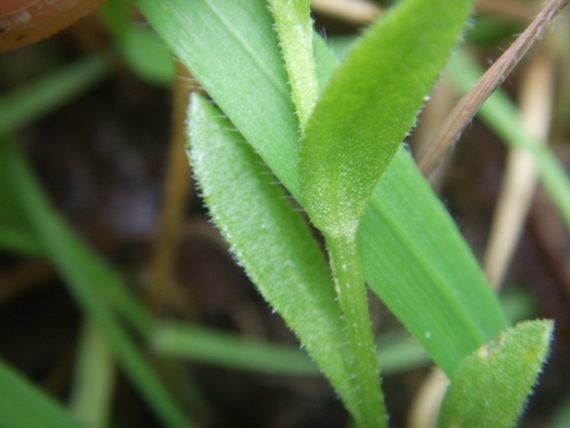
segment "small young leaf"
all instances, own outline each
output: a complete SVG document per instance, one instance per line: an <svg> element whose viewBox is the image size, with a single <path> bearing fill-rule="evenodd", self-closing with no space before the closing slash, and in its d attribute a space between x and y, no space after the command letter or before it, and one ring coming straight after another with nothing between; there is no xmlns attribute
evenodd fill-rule
<svg viewBox="0 0 570 428"><path fill-rule="evenodd" d="M446 0L407 0L399 3L370 29L351 51L343 65L336 71L317 104L306 128L299 155L299 178L302 201L314 225L327 235L354 235L374 189L413 125L424 99L429 93L472 8L472 2L468 0L450 2ZM435 38L446 50L434 45Z"/></svg>
<svg viewBox="0 0 570 428"><path fill-rule="evenodd" d="M446 394L437 427L486 427L505 428L514 426L521 414L548 354L553 331L553 323L549 321L527 321L507 330L497 338L466 357L453 375L451 384Z"/></svg>

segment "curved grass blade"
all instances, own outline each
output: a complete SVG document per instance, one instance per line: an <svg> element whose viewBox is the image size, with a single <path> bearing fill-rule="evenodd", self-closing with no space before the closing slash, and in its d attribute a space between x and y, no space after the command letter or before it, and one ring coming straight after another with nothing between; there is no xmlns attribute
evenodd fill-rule
<svg viewBox="0 0 570 428"><path fill-rule="evenodd" d="M361 398L357 389L359 380L351 381L353 374L346 363L351 358L341 320L342 316L324 258L301 215L294 210L281 187L272 183L272 174L241 136L233 130L233 125L216 108L195 94L191 103L189 137L191 146L189 157L211 215L248 274L268 302L285 320L329 379L359 424L366 427L367 421L361 409Z"/></svg>
<svg viewBox="0 0 570 428"><path fill-rule="evenodd" d="M76 418L91 428L103 428L109 426L116 370L115 361L111 351L103 336L91 321L84 321L80 341L74 376L69 399L69 408Z"/></svg>
<svg viewBox="0 0 570 428"><path fill-rule="evenodd" d="M400 151L375 190L359 231L359 246L366 280L371 287L423 345L441 368L450 376L464 356L498 335L508 324L495 295L491 292L479 266L449 216L405 152ZM194 0L191 5L183 0L135 0L155 29L238 128L279 179L295 197L300 197L296 170L299 129L275 32L272 27L272 18L263 0L253 0L238 4L221 0ZM324 88L324 83L337 65L335 57L317 37L313 45L320 86Z"/></svg>
<svg viewBox="0 0 570 428"><path fill-rule="evenodd" d="M507 330L497 338L466 357L456 371L446 394L437 426L442 428L449 427L487 427L506 428L514 426L522 413L531 392L548 354L553 332L553 322L544 321L527 321Z"/></svg>

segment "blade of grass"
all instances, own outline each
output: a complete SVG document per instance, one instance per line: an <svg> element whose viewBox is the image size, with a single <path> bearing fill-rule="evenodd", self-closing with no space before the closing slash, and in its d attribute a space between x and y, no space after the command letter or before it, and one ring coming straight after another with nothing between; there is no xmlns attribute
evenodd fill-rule
<svg viewBox="0 0 570 428"><path fill-rule="evenodd" d="M175 358L181 358L226 368L279 375L308 376L322 376L318 367L305 351L286 345L267 343L245 338L232 334L197 325L177 323L161 323L156 328L150 339L153 350L160 355ZM376 358L383 373L399 373L428 365L431 360L423 348L405 332L379 338Z"/></svg>
<svg viewBox="0 0 570 428"><path fill-rule="evenodd" d="M91 318L105 337L126 373L165 425L172 427L188 427L194 425L179 408L124 328L120 325L104 299L105 293L120 293L120 280L114 278L113 274L67 226L52 208L40 189L23 157L19 153L15 144L4 139L0 141L0 160L11 178L10 182L31 227L39 238L50 257L66 281L70 291L87 316ZM113 292L109 287L119 287Z"/></svg>
<svg viewBox="0 0 570 428"><path fill-rule="evenodd" d="M101 19L113 37L124 59L134 72L141 78L156 85L171 86L175 73L175 69L171 53L151 29L142 27L134 22L133 6L131 2L126 0L107 0L98 10Z"/></svg>
<svg viewBox="0 0 570 428"><path fill-rule="evenodd" d="M299 160L299 176L303 204L315 226L329 237L338 235L353 236L377 184L416 121L417 115L457 41L472 8L472 0L449 2L445 0L408 0L401 2L387 13L356 42L345 61L334 74L321 96L310 119L300 147Z"/></svg>
<svg viewBox="0 0 570 428"><path fill-rule="evenodd" d="M507 144L512 147L524 150L532 157L536 164L542 183L564 219L567 229L570 230L570 179L563 165L555 157L548 145L544 144L529 133L525 131L525 127L520 124L520 116L517 108L504 91L497 90L488 99L479 111L479 117ZM468 91L479 79L483 73L481 68L461 49L449 63L448 70L454 85L462 92Z"/></svg>
<svg viewBox="0 0 570 428"><path fill-rule="evenodd" d="M44 255L43 249L41 244L32 233L18 226L11 226L0 224L0 248L4 251L11 252L31 257L39 257Z"/></svg>
<svg viewBox="0 0 570 428"><path fill-rule="evenodd" d="M53 111L81 93L91 88L98 83L108 74L108 70L101 58L93 56L80 59L76 62L65 66L50 73L9 94L0 97L0 136L5 136L12 133L22 126L49 112Z"/></svg>
<svg viewBox="0 0 570 428"><path fill-rule="evenodd" d="M284 375L309 376L317 376L321 374L317 365L310 359L306 353L291 346L276 344L267 344L259 341L238 337L237 335L224 332L216 332L203 327L186 324L168 324L158 326L157 330L151 340L152 346L159 354L172 357L187 358L196 361L223 367L260 373Z"/></svg>
<svg viewBox="0 0 570 428"><path fill-rule="evenodd" d="M0 137L13 133L21 127L56 109L65 103L99 83L108 73L107 67L99 57L87 57L71 64L63 66L47 75L43 76L8 94L3 94L0 98ZM17 210L18 205L14 200L13 195L0 185L0 245L9 251L13 251L35 257L40 256L42 252L41 246L33 235L21 221L23 215ZM0 170L0 179L3 183L7 179Z"/></svg>
<svg viewBox="0 0 570 428"><path fill-rule="evenodd" d="M481 271L457 229L407 154L401 150L375 190L359 231L359 247L366 279L371 287L423 345L441 368L450 375L464 356L498 335L507 322L496 297L490 290ZM282 60L271 17L263 1L249 1L241 5L219 0L195 0L191 6L183 0L136 0L137 4L155 29L223 110L293 195L299 196L296 168L299 128L287 83L288 79ZM322 41L315 38L314 49L320 86L325 87L324 83L338 63Z"/></svg>
<svg viewBox="0 0 570 428"><path fill-rule="evenodd" d="M75 367L74 383L72 387L69 407L72 414L89 428L105 428L108 424L113 394L113 388L115 373L115 366L113 356L102 335L90 321L84 321L79 349L79 353Z"/></svg>
<svg viewBox="0 0 570 428"><path fill-rule="evenodd" d="M79 428L83 425L78 422L47 394L39 390L32 384L2 361L0 361L0 425L4 427L40 427Z"/></svg>
<svg viewBox="0 0 570 428"><path fill-rule="evenodd" d="M304 133L299 154L299 177L302 202L312 222L324 234L340 304L346 319L347 330L352 343L354 359L360 378L368 380L366 389L362 389L363 401L374 402L380 395L373 355L373 345L364 280L356 243L356 232L375 187L415 122L418 113L457 39L472 6L471 1L439 1L412 0L402 2L392 9L357 42L345 61L333 75L317 104ZM370 404L370 415L377 414L377 410ZM428 21L440 25L426 25ZM438 44L432 42L437 38Z"/></svg>

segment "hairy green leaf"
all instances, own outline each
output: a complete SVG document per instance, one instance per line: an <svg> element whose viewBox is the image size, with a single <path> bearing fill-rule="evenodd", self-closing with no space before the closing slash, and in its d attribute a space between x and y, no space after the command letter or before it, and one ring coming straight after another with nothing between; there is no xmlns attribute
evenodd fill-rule
<svg viewBox="0 0 570 428"><path fill-rule="evenodd" d="M275 19L275 25L279 38L282 52L290 82L293 100L297 110L297 115L302 129L311 114L319 94L318 82L312 47L313 39L313 24L310 14L310 0L269 0L270 9Z"/></svg>
<svg viewBox="0 0 570 428"><path fill-rule="evenodd" d="M488 427L505 428L514 426L521 414L548 354L553 332L553 323L549 321L527 321L507 330L497 338L466 357L457 369L451 380L451 384L446 394L437 427Z"/></svg>
<svg viewBox="0 0 570 428"><path fill-rule="evenodd" d="M231 246L237 258L269 304L278 312L297 335L309 353L322 369L357 420L362 424L366 420L362 413L362 403L359 391L361 379L354 377L353 368L347 365L350 357L341 319L342 315L323 255L301 215L294 210L283 189L271 181L275 180L269 170L220 111L199 96L194 96L191 103L189 136L191 147L189 157L212 217Z"/></svg>
<svg viewBox="0 0 570 428"><path fill-rule="evenodd" d="M303 204L315 226L329 236L354 235L375 187L415 122L424 100L429 93L457 40L472 7L472 1L422 0L407 0L400 2L383 17L355 44L344 63L335 73L321 96L309 121L300 147L299 176Z"/></svg>

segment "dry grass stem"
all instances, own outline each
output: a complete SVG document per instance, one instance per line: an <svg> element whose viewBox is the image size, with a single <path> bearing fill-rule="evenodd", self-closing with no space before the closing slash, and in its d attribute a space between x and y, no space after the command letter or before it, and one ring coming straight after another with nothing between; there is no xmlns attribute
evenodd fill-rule
<svg viewBox="0 0 570 428"><path fill-rule="evenodd" d="M417 162L420 169L427 178L431 175L447 151L458 138L461 132L473 117L484 102L504 81L535 41L541 37L545 29L559 12L568 4L570 0L551 0L526 29L500 58L487 71L479 81L458 103L448 117L440 133L418 153Z"/></svg>
<svg viewBox="0 0 570 428"><path fill-rule="evenodd" d="M164 305L170 287L174 282L174 270L184 212L191 190L191 181L190 170L185 152L186 135L184 131L189 94L195 84L192 79L183 79L179 78L175 81L172 120L172 132L169 155L167 174L164 185L164 195L159 232L151 265L149 286L146 297L147 303L158 313ZM186 76L188 73L181 64L177 62L177 75Z"/></svg>
<svg viewBox="0 0 570 428"><path fill-rule="evenodd" d="M407 428L432 428L436 426L439 410L446 391L449 384L449 380L443 372L439 368L435 367L426 378L416 395L410 409L407 424Z"/></svg>

